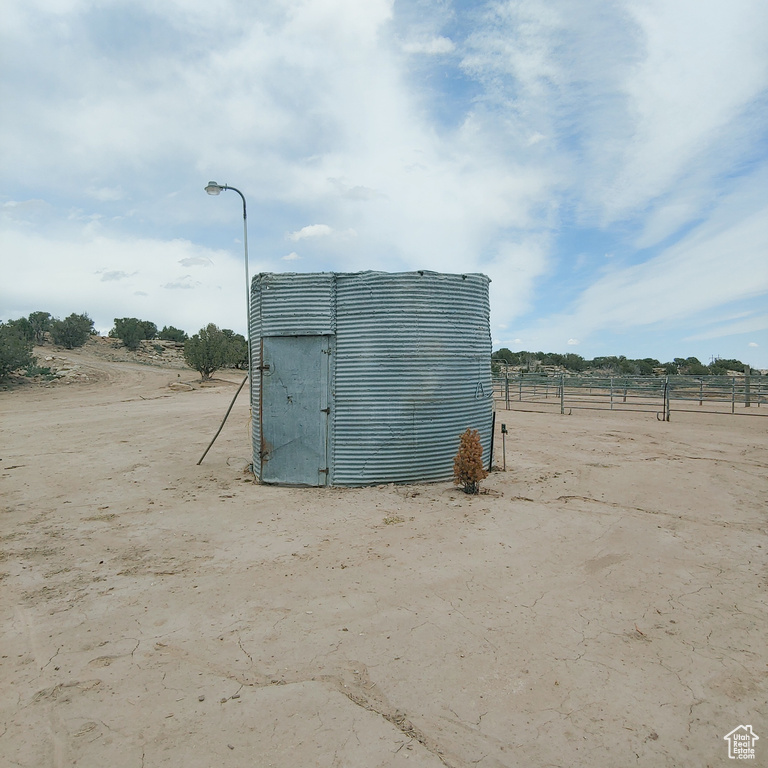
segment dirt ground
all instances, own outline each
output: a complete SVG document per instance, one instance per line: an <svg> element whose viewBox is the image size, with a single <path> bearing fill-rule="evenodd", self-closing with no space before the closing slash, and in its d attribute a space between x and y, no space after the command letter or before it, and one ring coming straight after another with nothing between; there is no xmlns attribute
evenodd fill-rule
<svg viewBox="0 0 768 768"><path fill-rule="evenodd" d="M768 570L768 418L682 414L663 424L652 414L499 412L508 429L506 472L493 472L479 497L465 496L448 483L351 489L306 489L259 486L249 476L248 407L243 395L203 465L195 465L220 422L243 373L224 373L211 387L196 386L190 370L97 359L87 351L62 352L76 379L0 392L0 655L0 765L30 767L121 768L263 766L381 767L720 766L729 764L725 734L746 723L760 736L753 765L768 765Z"/></svg>

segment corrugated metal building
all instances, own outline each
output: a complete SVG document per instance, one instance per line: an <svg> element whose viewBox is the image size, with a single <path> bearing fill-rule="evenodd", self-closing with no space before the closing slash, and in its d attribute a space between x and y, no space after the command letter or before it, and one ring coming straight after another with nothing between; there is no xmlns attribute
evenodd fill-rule
<svg viewBox="0 0 768 768"><path fill-rule="evenodd" d="M255 475L264 483L355 486L392 482L450 480L460 435L468 426L480 432L486 462L489 456L492 429L491 344L489 317L489 278L481 274L444 274L422 271L403 273L263 273L252 279L251 308L253 463Z"/></svg>

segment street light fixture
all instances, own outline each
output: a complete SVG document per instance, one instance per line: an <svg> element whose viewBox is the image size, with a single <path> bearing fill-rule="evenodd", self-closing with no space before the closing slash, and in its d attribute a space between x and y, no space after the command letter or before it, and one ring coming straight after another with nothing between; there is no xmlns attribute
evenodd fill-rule
<svg viewBox="0 0 768 768"><path fill-rule="evenodd" d="M236 192L241 197L243 206L244 254L245 275L246 287L246 333L248 352L249 405L249 409L252 405L252 386L251 365L252 361L251 352L250 323L250 296L248 242L247 237L247 221L246 200L243 194L239 189L225 184L221 185L214 181L210 181L205 188L206 193L213 196L218 196L222 190L231 190Z"/></svg>

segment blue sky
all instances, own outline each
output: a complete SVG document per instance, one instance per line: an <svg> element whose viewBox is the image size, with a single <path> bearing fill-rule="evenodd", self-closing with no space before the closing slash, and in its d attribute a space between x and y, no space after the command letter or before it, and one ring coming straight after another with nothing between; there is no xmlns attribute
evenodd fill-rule
<svg viewBox="0 0 768 768"><path fill-rule="evenodd" d="M636 357L734 357L768 369L768 7L763 0L615 0L470 2L466 0L130 0L8 0L3 11L0 134L0 320L45 310L59 316L86 310L105 333L115 317L134 316L195 331L208 322L245 331L241 203L233 191L211 198L203 190L209 179L239 187L248 199L250 271L388 270L483 271L491 277L493 347Z"/></svg>

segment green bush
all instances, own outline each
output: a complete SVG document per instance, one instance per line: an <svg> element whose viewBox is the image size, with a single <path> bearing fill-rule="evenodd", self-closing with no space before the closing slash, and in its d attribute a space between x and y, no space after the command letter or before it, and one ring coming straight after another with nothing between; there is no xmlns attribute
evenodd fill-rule
<svg viewBox="0 0 768 768"><path fill-rule="evenodd" d="M55 378L55 375L50 367L44 366L38 366L35 364L27 366L24 376L31 377L41 376L47 380L51 380Z"/></svg>
<svg viewBox="0 0 768 768"><path fill-rule="evenodd" d="M35 335L32 325L26 317L22 317L15 320L9 320L7 324L10 327L14 329L26 340L34 343Z"/></svg>
<svg viewBox="0 0 768 768"><path fill-rule="evenodd" d="M703 376L710 375L711 373L710 369L704 365L695 357L688 357L685 361L685 369L683 372L688 375L699 376Z"/></svg>
<svg viewBox="0 0 768 768"><path fill-rule="evenodd" d="M173 341L178 343L182 343L186 341L188 337L187 332L172 326L164 326L158 337L159 339L164 340Z"/></svg>
<svg viewBox="0 0 768 768"><path fill-rule="evenodd" d="M13 372L34 365L35 359L32 355L33 343L27 338L17 325L0 323L0 381Z"/></svg>
<svg viewBox="0 0 768 768"><path fill-rule="evenodd" d="M231 348L231 358L228 365L240 369L248 369L248 344L246 338L241 334L237 334L233 331L229 329L223 329L222 332L228 337Z"/></svg>
<svg viewBox="0 0 768 768"><path fill-rule="evenodd" d="M63 320L55 319L52 321L50 331L52 339L55 344L71 349L78 347L83 346L94 331L94 326L93 322L87 314L76 314L74 313Z"/></svg>
<svg viewBox="0 0 768 768"><path fill-rule="evenodd" d="M35 344L42 345L45 341L45 334L50 330L52 319L50 313L41 311L31 312L28 319L35 336Z"/></svg>
<svg viewBox="0 0 768 768"><path fill-rule="evenodd" d="M233 364L233 347L230 337L215 325L211 323L187 340L184 345L184 358L188 365L199 372L203 381L209 380L215 371Z"/></svg>
<svg viewBox="0 0 768 768"><path fill-rule="evenodd" d="M708 366L713 375L727 376L729 371L735 371L740 373L745 370L746 366L742 361L735 359L728 359L717 358Z"/></svg>
<svg viewBox="0 0 768 768"><path fill-rule="evenodd" d="M109 332L109 336L113 338L119 338L128 349L134 350L138 349L142 340L147 340L154 339L157 335L157 327L154 323L131 317L132 318L114 318L114 327Z"/></svg>

